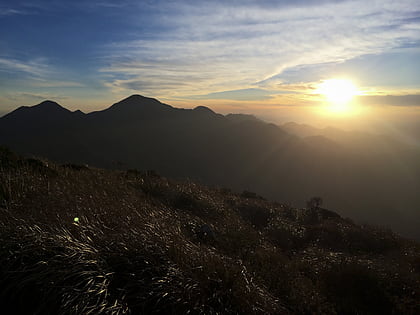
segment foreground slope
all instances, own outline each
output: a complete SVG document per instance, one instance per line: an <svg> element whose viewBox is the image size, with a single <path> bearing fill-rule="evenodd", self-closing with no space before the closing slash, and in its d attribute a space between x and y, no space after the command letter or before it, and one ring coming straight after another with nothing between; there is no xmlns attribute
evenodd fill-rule
<svg viewBox="0 0 420 315"><path fill-rule="evenodd" d="M151 172L127 171L109 171L71 164L59 165L43 161L21 158L4 149L0 155L0 305L6 314L73 314L77 313L142 314L158 313L165 314L302 314L306 313L341 314L419 314L420 247L418 243L404 240L384 229L356 225L333 212L315 206L309 209L299 209L267 201L252 193L233 194L229 189L205 187L189 181L173 181Z"/></svg>

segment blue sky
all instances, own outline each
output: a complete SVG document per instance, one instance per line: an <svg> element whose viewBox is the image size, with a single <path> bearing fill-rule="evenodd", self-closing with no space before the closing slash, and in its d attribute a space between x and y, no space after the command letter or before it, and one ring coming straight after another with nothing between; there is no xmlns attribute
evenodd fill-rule
<svg viewBox="0 0 420 315"><path fill-rule="evenodd" d="M88 111L108 106L113 102L135 93L155 97L171 103L187 106L206 104L244 111L252 109L254 103L260 110L277 106L312 105L309 94L320 81L333 77L347 77L356 82L361 89L374 96L395 95L417 95L420 91L420 10L418 0L346 1L138 1L131 0L113 1L106 0L98 1L15 1L3 0L0 4L0 112L5 112L19 105L35 104L45 98L53 99L67 106ZM412 96L412 103L420 105L420 97Z"/></svg>

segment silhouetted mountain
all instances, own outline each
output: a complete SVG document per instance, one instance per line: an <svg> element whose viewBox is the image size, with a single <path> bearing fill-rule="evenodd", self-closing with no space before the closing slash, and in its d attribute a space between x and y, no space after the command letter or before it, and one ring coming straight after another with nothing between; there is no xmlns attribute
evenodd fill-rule
<svg viewBox="0 0 420 315"><path fill-rule="evenodd" d="M71 116L72 112L64 108L57 103L52 101L45 101L37 105L29 107L30 106L23 106L2 117L2 123L9 121L23 123L31 123L31 121L37 121L38 123L61 120Z"/></svg>
<svg viewBox="0 0 420 315"><path fill-rule="evenodd" d="M89 114L90 116L103 117L110 117L113 119L123 118L126 119L147 119L155 116L159 116L169 112L175 109L168 105L162 103L155 99L151 98L144 97L139 95L133 95L113 105L107 109L101 111L95 112Z"/></svg>
<svg viewBox="0 0 420 315"><path fill-rule="evenodd" d="M57 104L49 102L31 107L25 107L0 118L0 144L6 145L21 153L47 157L63 163L85 163L105 168L150 169L174 178L189 178L209 184L229 186L236 190L250 190L276 200L286 201L302 207L311 196L322 196L327 206L338 210L341 214L365 222L389 225L402 234L420 238L418 228L420 216L417 210L420 206L420 196L417 191L420 186L420 154L412 148L387 138L333 130L330 137L326 137L327 132L318 135L310 125L303 131L288 132L278 126L266 123L250 115L220 115L207 108L181 109L164 104L155 99L133 95L104 110L86 114L68 111Z"/></svg>

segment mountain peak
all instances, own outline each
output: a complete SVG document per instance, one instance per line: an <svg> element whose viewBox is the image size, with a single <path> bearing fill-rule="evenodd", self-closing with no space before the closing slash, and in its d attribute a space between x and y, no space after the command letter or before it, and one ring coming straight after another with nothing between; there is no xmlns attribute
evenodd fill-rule
<svg viewBox="0 0 420 315"><path fill-rule="evenodd" d="M46 100L42 102L39 104L34 106L45 107L63 107L57 103L57 102L49 100Z"/></svg>
<svg viewBox="0 0 420 315"><path fill-rule="evenodd" d="M211 114L215 114L215 112L209 108L205 106L198 106L193 109L193 110L197 112L207 113Z"/></svg>
<svg viewBox="0 0 420 315"><path fill-rule="evenodd" d="M66 115L72 112L57 103L50 100L46 100L34 106L22 106L11 112L2 117L8 119L13 119L18 117L21 119L54 119L67 116Z"/></svg>
<svg viewBox="0 0 420 315"><path fill-rule="evenodd" d="M139 101L137 102L143 101L148 99L152 99L154 98L149 98L142 95L136 94L132 94L134 95L131 95L118 102L118 103L125 102L130 102Z"/></svg>
<svg viewBox="0 0 420 315"><path fill-rule="evenodd" d="M158 104L162 104L161 102L154 98L152 98L146 97L138 94L134 94L118 102L117 104L137 104L141 105L146 104L151 104L153 103Z"/></svg>
<svg viewBox="0 0 420 315"><path fill-rule="evenodd" d="M50 100L46 100L37 105L29 107L25 107L33 111L43 112L47 113L54 112L63 112L70 113L70 111L62 106L56 102Z"/></svg>
<svg viewBox="0 0 420 315"><path fill-rule="evenodd" d="M148 113L152 113L174 108L172 106L162 103L156 99L143 96L142 95L134 94L114 104L109 108L103 111L105 112L109 111L115 113L119 112L120 114L129 112L131 114L135 114L139 112L143 114Z"/></svg>
<svg viewBox="0 0 420 315"><path fill-rule="evenodd" d="M142 95L138 94L133 94L131 95L124 99L124 100L135 99L151 99L153 98L146 97Z"/></svg>

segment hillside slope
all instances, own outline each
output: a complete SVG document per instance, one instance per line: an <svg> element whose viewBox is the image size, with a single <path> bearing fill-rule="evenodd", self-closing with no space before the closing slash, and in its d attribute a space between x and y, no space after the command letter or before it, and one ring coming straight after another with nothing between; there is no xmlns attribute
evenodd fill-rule
<svg viewBox="0 0 420 315"><path fill-rule="evenodd" d="M130 314L149 313L172 314L313 314L419 314L420 247L418 243L405 240L384 229L357 225L331 211L317 207L299 209L267 201L250 192L236 194L225 188L210 188L188 181L174 181L151 172L127 171L109 171L71 164L59 165L45 161L21 158L2 148L0 159L0 305L6 314L72 314L79 313Z"/></svg>

